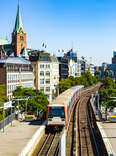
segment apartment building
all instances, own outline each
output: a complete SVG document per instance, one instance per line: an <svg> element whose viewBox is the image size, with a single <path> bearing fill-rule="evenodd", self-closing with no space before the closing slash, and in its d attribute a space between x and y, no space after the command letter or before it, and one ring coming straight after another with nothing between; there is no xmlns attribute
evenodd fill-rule
<svg viewBox="0 0 116 156"><path fill-rule="evenodd" d="M81 65L79 60L77 58L76 62L74 59L69 59L68 61L69 75L70 76L76 77L80 77L81 75Z"/></svg>
<svg viewBox="0 0 116 156"><path fill-rule="evenodd" d="M25 87L34 88L34 76L32 67L29 61L26 60L22 58L16 57L7 57L9 58L1 59L0 60L0 84L5 84L6 91L6 95L10 101L12 98L12 91L16 89L17 86L21 86Z"/></svg>
<svg viewBox="0 0 116 156"><path fill-rule="evenodd" d="M49 53L41 52L38 57L38 59L36 62L33 58L31 63L33 67L35 78L35 82L34 80L35 86L35 87L44 93L47 97L50 103L58 94L58 90L59 76L59 64L57 58L54 56L50 56L50 54Z"/></svg>
<svg viewBox="0 0 116 156"><path fill-rule="evenodd" d="M59 64L59 78L60 80L63 79L67 78L69 75L68 61L67 57L63 56L65 57L57 57Z"/></svg>
<svg viewBox="0 0 116 156"><path fill-rule="evenodd" d="M89 63L83 56L80 60L81 68L81 73L86 72L84 71L89 71L92 75L93 77L94 75L94 64Z"/></svg>

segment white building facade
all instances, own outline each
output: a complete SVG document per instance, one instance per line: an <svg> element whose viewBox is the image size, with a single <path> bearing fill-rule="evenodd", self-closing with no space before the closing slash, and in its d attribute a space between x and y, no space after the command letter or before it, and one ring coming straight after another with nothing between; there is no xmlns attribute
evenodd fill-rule
<svg viewBox="0 0 116 156"><path fill-rule="evenodd" d="M56 57L49 56L41 56L39 60L36 62L32 62L33 68L34 68L35 80L35 84L36 88L43 92L48 99L50 103L58 94L58 90L59 78L59 65L58 61ZM48 57L48 60L47 58Z"/></svg>
<svg viewBox="0 0 116 156"><path fill-rule="evenodd" d="M76 61L72 59L71 58L68 62L69 72L69 76L78 77L82 76L81 75L81 65L79 60Z"/></svg>
<svg viewBox="0 0 116 156"><path fill-rule="evenodd" d="M16 57L10 57L6 59L1 59L0 62L0 67L1 65L0 72L1 70L3 71L3 75L2 76L6 79L1 79L0 82L1 80L0 84L1 83L5 84L6 88L6 95L10 101L12 98L12 92L17 88L15 87L20 86L28 88L34 88L34 76L32 67L29 61L26 60L22 58Z"/></svg>

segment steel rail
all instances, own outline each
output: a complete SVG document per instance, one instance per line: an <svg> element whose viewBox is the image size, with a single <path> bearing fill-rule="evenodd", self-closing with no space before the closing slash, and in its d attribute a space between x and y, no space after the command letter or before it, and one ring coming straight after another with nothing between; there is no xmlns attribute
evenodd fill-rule
<svg viewBox="0 0 116 156"><path fill-rule="evenodd" d="M79 117L80 111L79 113L80 103L79 101L78 110L78 118L77 122L78 128L78 132L79 144L79 148L78 146L79 150L79 155L81 156L81 145L80 132L80 128ZM80 101L81 101L81 100L80 99Z"/></svg>
<svg viewBox="0 0 116 156"><path fill-rule="evenodd" d="M78 113L77 111L78 115L78 121L77 119L78 128L78 135L79 141L78 139L79 143L79 148L78 146L79 150L79 156L82 156L82 145L81 132L80 119L80 107L85 99L84 95L80 100L78 108ZM88 151L87 142L86 145L87 151ZM86 140L86 136L85 135L85 140ZM83 128L83 130L84 130L84 129ZM85 134L85 131L84 132ZM87 152L87 153L88 153L89 152ZM85 141L85 142L86 142L86 141Z"/></svg>
<svg viewBox="0 0 116 156"><path fill-rule="evenodd" d="M59 142L58 144L55 151L54 156L58 156L59 150Z"/></svg>
<svg viewBox="0 0 116 156"><path fill-rule="evenodd" d="M71 126L72 126L72 136L71 147L70 154L73 155L77 152L76 148L77 150L77 142L75 138L77 135L76 130L75 132L75 128L77 128L76 124L77 126L77 121L80 122L78 121L80 120L75 121L75 117L76 113L79 119L79 113L77 113L77 110L79 112L79 107L81 102L82 104L83 98L84 96L85 98L85 96L87 93L87 89L83 89L83 91L81 91L81 94L82 96L79 96L78 100L75 104L72 110L69 122L67 130L68 129L69 131L70 126L69 128L71 120L73 123ZM80 138L80 131L78 128L78 132ZM71 119L72 117L72 121Z"/></svg>
<svg viewBox="0 0 116 156"><path fill-rule="evenodd" d="M99 86L95 86L95 87L90 89L90 88L84 90L83 92L86 96L87 98L84 98L86 97L82 95L79 102L77 114L78 116L77 125L78 123L78 139L79 137L78 142L79 156L82 156L82 145L81 134L80 119L79 120L80 116L80 106L82 103L84 101L84 103L87 103L88 99L88 98L93 91L94 93L98 87ZM94 143L96 147L97 152L97 156L100 156L97 145L94 134L92 128L88 112L88 110L86 107L87 115L87 120L89 121L88 124L90 130L93 137L94 137L93 141L94 139ZM89 150L87 141L87 137L85 129L83 127L83 132L85 140L86 150L87 153L85 153L89 156ZM85 100L87 101L85 101L83 100Z"/></svg>
<svg viewBox="0 0 116 156"><path fill-rule="evenodd" d="M59 139L60 133L58 134L56 133L53 140L52 141L52 142L47 152L47 156L51 156L51 152L54 156L58 147L59 149L58 143L59 145ZM56 145L54 148L55 143Z"/></svg>
<svg viewBox="0 0 116 156"><path fill-rule="evenodd" d="M47 137L44 142L40 150L37 155L40 156L42 156L42 153L47 143L51 136L53 136L52 140L50 144L51 145L51 144L53 140L55 135L53 135L49 134L48 136L47 134ZM49 150L49 148L51 147L49 146L46 152L45 153Z"/></svg>

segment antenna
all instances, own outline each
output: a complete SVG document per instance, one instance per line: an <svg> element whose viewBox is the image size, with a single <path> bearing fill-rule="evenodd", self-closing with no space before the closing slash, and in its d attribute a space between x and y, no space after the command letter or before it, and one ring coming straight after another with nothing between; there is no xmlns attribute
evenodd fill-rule
<svg viewBox="0 0 116 156"><path fill-rule="evenodd" d="M90 59L90 64L92 64L92 57L88 58Z"/></svg>
<svg viewBox="0 0 116 156"><path fill-rule="evenodd" d="M73 49L73 40L72 42L72 51Z"/></svg>

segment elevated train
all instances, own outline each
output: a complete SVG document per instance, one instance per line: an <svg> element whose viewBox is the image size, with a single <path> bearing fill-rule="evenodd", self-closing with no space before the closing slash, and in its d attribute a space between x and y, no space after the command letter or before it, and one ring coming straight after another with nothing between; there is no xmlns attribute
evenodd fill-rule
<svg viewBox="0 0 116 156"><path fill-rule="evenodd" d="M54 129L61 130L65 126L67 126L69 120L70 114L72 108L79 98L81 94L81 92L84 88L84 86L80 85L81 86L76 86L69 89L65 91L61 94L51 103L47 106L46 117L46 132L48 132Z"/></svg>

